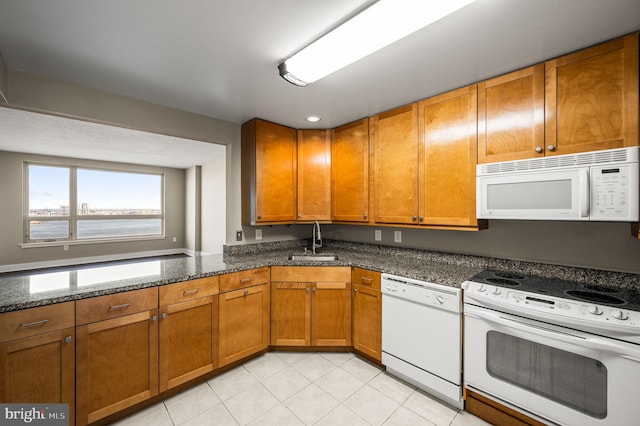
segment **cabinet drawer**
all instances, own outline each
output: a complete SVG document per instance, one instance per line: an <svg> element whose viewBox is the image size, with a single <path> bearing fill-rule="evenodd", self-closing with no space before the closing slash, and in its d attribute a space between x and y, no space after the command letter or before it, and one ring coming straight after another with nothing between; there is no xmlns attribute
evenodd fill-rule
<svg viewBox="0 0 640 426"><path fill-rule="evenodd" d="M358 268L354 268L352 274L352 284L374 289L379 291L381 288L381 273L379 272Z"/></svg>
<svg viewBox="0 0 640 426"><path fill-rule="evenodd" d="M74 326L74 301L64 303L32 308L0 314L0 343L46 333Z"/></svg>
<svg viewBox="0 0 640 426"><path fill-rule="evenodd" d="M149 288L146 289L130 291L103 296L81 300L76 302L76 325L80 325L108 319L130 314L154 309L158 307L158 288Z"/></svg>
<svg viewBox="0 0 640 426"><path fill-rule="evenodd" d="M220 277L220 292L225 292L246 287L262 284L269 283L269 267L264 267L255 269L222 275Z"/></svg>
<svg viewBox="0 0 640 426"><path fill-rule="evenodd" d="M351 267L331 267L299 266L288 266L284 267L278 266L274 266L271 270L271 281L294 282L350 282L351 278Z"/></svg>
<svg viewBox="0 0 640 426"><path fill-rule="evenodd" d="M187 301L216 294L218 293L219 287L219 278L216 276L187 281L159 287L159 305L164 306Z"/></svg>

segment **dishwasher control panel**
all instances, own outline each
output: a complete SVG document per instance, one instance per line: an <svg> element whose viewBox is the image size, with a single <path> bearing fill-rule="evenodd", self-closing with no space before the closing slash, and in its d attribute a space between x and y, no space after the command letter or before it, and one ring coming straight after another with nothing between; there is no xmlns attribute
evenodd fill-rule
<svg viewBox="0 0 640 426"><path fill-rule="evenodd" d="M442 285L408 278L400 277L389 274L382 274L382 291L383 295L393 296L419 304L454 312L461 312L461 290L456 288L449 287Z"/></svg>

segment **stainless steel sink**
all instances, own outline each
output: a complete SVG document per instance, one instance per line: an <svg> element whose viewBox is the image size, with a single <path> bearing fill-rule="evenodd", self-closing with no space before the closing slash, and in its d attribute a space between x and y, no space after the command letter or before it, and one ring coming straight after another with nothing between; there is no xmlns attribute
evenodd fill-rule
<svg viewBox="0 0 640 426"><path fill-rule="evenodd" d="M329 262L338 260L338 255L328 254L290 254L288 260L295 261L299 261L322 262Z"/></svg>

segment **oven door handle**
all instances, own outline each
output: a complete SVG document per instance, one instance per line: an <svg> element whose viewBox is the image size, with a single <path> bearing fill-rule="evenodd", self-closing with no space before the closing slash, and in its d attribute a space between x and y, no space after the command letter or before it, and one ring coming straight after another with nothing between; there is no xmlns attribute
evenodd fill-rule
<svg viewBox="0 0 640 426"><path fill-rule="evenodd" d="M510 328L548 338L565 343L569 342L573 344L595 350L612 353L629 360L640 363L640 350L635 350L626 345L618 343L612 340L604 340L594 335L589 335L586 337L574 334L569 330L566 332L550 328L543 325L533 324L525 319L519 319L508 317L493 311L483 311L480 313L473 309L474 314L465 309L465 316L491 322L502 326L506 328Z"/></svg>

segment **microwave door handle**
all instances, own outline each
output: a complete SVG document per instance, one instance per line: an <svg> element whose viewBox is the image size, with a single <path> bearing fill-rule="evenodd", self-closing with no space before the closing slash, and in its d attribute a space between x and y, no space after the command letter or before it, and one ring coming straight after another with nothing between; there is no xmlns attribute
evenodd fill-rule
<svg viewBox="0 0 640 426"><path fill-rule="evenodd" d="M590 192L589 183L589 170L586 168L582 168L578 170L579 176L579 218L585 218L589 216L589 190Z"/></svg>

